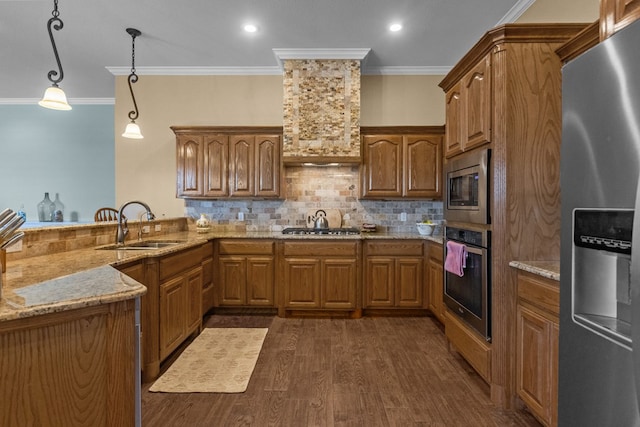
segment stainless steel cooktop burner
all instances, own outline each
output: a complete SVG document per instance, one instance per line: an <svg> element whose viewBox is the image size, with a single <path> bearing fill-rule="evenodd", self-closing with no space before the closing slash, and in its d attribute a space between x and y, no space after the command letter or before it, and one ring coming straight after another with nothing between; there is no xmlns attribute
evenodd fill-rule
<svg viewBox="0 0 640 427"><path fill-rule="evenodd" d="M297 235L356 235L360 234L360 230L356 228L330 228L326 229L306 228L286 228L282 230L282 234L292 235L290 234Z"/></svg>

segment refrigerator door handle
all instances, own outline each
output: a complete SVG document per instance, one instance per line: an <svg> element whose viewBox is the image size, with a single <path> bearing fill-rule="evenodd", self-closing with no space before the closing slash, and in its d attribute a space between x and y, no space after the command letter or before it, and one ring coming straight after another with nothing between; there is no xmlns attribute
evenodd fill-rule
<svg viewBox="0 0 640 427"><path fill-rule="evenodd" d="M632 237L630 275L629 280L631 304L631 325L633 376L636 389L636 398L638 402L638 406L640 409L640 225L636 221L635 214L640 212L640 178L636 186L635 204Z"/></svg>

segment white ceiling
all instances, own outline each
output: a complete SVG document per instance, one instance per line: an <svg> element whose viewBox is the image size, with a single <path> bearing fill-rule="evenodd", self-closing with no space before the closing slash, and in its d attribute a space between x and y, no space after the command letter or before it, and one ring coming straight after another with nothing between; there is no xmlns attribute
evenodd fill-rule
<svg viewBox="0 0 640 427"><path fill-rule="evenodd" d="M113 102L115 74L129 74L131 66L131 37L124 31L128 27L138 28L143 34L136 39L136 68L138 74L276 74L281 72L273 49L350 48L371 49L364 61L364 74L445 74L487 30L501 23L514 21L535 0L181 0L59 0L58 10L65 27L53 33L63 67L64 78L60 85L71 100L90 103ZM38 99L50 83L47 78L48 70L58 70L46 26L53 9L53 0L0 0L0 102L11 103ZM258 25L258 32L251 34L243 32L242 25L248 21ZM402 22L403 30L398 33L390 33L387 28L392 21Z"/></svg>

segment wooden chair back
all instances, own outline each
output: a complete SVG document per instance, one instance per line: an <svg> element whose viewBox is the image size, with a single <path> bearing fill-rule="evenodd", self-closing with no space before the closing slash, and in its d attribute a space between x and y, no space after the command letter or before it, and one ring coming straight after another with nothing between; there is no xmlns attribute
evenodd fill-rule
<svg viewBox="0 0 640 427"><path fill-rule="evenodd" d="M94 222L111 221L116 221L117 219L118 210L108 207L104 207L97 210L94 215ZM124 215L123 218L124 220Z"/></svg>

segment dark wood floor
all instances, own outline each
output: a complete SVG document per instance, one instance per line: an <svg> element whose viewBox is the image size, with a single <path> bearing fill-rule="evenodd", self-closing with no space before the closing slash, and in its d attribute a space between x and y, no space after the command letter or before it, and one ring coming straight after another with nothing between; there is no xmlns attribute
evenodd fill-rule
<svg viewBox="0 0 640 427"><path fill-rule="evenodd" d="M142 404L143 426L368 426L447 426L540 426L531 415L522 411L507 412L495 409L488 396L488 387L457 354L449 352L440 326L429 317L367 317L360 319L287 319L269 316L250 316L214 315L205 320L205 327L269 327L268 333L247 391L239 394L177 394L148 392L149 383L143 385Z"/></svg>

